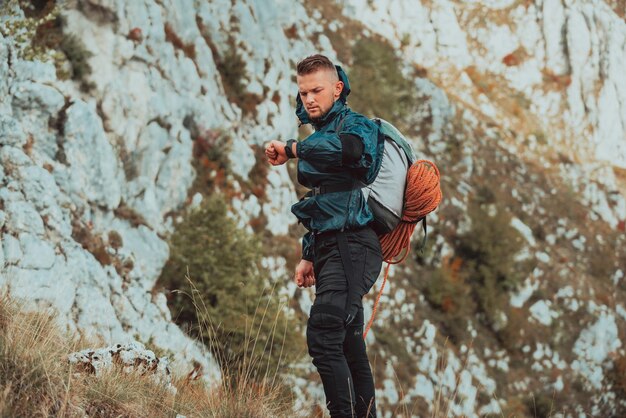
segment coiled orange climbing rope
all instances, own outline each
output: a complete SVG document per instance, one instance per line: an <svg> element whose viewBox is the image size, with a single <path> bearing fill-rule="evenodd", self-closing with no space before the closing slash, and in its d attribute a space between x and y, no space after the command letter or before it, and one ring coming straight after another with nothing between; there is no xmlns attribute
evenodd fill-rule
<svg viewBox="0 0 626 418"><path fill-rule="evenodd" d="M389 272L390 266L401 262L407 257L410 249L410 238L418 222L439 205L442 197L440 185L440 173L435 164L427 160L418 160L408 169L405 196L405 202L400 223L389 233L379 237L382 251L383 259L387 263L383 280L374 305L372 314L363 335L365 339L374 319L380 298L382 294ZM403 256L399 256L404 251Z"/></svg>

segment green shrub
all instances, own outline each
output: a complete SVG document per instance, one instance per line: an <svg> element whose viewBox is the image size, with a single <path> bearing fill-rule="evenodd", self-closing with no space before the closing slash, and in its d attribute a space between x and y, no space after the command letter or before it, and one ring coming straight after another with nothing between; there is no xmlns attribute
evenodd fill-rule
<svg viewBox="0 0 626 418"><path fill-rule="evenodd" d="M418 371L415 359L407 350L406 344L402 338L402 334L398 330L401 324L389 324L386 326L380 327L376 329L376 344L385 349L389 355L397 356L397 365L401 365L401 367L397 367L395 371L399 381L408 386L413 382ZM375 358L381 362L377 364L374 364L374 368L380 372L385 371L385 359L381 358ZM382 379L383 375L376 377Z"/></svg>
<svg viewBox="0 0 626 418"><path fill-rule="evenodd" d="M349 104L355 110L369 117L377 116L396 124L402 129L401 121L406 118L412 107L414 102L412 95L414 88L412 81L406 78L401 71L401 61L395 54L389 44L381 40L365 38L358 41L353 48L353 63L349 73L352 92L349 98Z"/></svg>
<svg viewBox="0 0 626 418"><path fill-rule="evenodd" d="M71 66L71 78L76 81L80 82L82 90L88 91L95 86L87 80L87 77L91 74L92 69L88 61L93 55L89 50L87 50L83 42L76 35L70 34L64 34L60 43L59 48L65 55Z"/></svg>
<svg viewBox="0 0 626 418"><path fill-rule="evenodd" d="M236 104L241 108L244 115L256 114L256 106L263 101L263 97L249 92L245 89L245 63L235 47L230 47L223 56L218 55L214 55L217 68L221 76L226 94L230 101Z"/></svg>
<svg viewBox="0 0 626 418"><path fill-rule="evenodd" d="M446 316L442 326L455 343L463 341L467 338L467 321L476 314L485 324L498 333L499 338L518 336L515 329L508 326L507 321L511 319L511 315L515 316L515 324L519 325L516 314L508 305L508 291L516 287L527 272L531 264L515 262L515 256L523 247L523 239L517 230L510 225L511 216L499 205L495 203L497 197L486 188L478 188L476 195L476 201L469 204L468 212L471 222L470 230L458 236L455 243L455 257L450 260L445 260L440 268L432 272L432 277L426 284L423 291L428 303Z"/></svg>
<svg viewBox="0 0 626 418"><path fill-rule="evenodd" d="M472 203L468 208L471 221L471 229L459 237L456 250L458 255L463 259L467 268L468 282L472 287L474 297L477 301L479 310L486 315L487 323L493 328L500 329L499 319L508 302L507 291L513 289L522 280L523 274L513 257L523 248L523 239L517 230L510 225L511 216L501 207L492 204L493 213L491 216L480 204Z"/></svg>
<svg viewBox="0 0 626 418"><path fill-rule="evenodd" d="M424 294L427 300L431 305L445 314L446 318L442 325L449 337L456 343L460 343L466 340L468 336L467 327L468 320L476 308L471 297L471 288L465 283L465 279L461 269L463 261L458 257L451 262L434 271L428 281L424 290Z"/></svg>
<svg viewBox="0 0 626 418"><path fill-rule="evenodd" d="M217 69L220 74L225 93L230 102L234 103L239 106L242 110L243 115L256 115L256 106L262 102L264 98L256 94L248 92L246 88L245 76L246 76L245 62L239 51L239 45L236 44L236 40L231 34L227 34L227 48L225 52L221 52L211 38L209 31L206 29L199 19L197 23L201 33L207 45L211 50Z"/></svg>
<svg viewBox="0 0 626 418"><path fill-rule="evenodd" d="M200 165L214 169L220 169L230 171L231 165L230 160L228 156L232 147L232 138L221 130L213 130L209 129L198 133L194 136L193 155Z"/></svg>
<svg viewBox="0 0 626 418"><path fill-rule="evenodd" d="M234 193L233 186L229 178L232 173L230 160L228 156L232 146L232 138L223 131L210 129L204 130L197 130L193 131L193 165L196 172L196 177L192 186L188 192L190 198L197 193L201 193L204 197L210 195L217 189L226 195Z"/></svg>
<svg viewBox="0 0 626 418"><path fill-rule="evenodd" d="M299 355L304 351L303 337L294 330L292 317L283 313L284 302L279 301L274 291L269 291L264 284L265 272L260 269L260 244L254 237L237 228L235 222L227 216L226 205L221 198L214 195L205 198L200 207L189 213L173 234L170 244L171 253L160 278L161 283L171 290L180 290L170 293L170 306L173 316L178 323L187 326L191 334L203 340L215 354L222 367L229 370L238 367L248 368L253 376L261 377L268 369L270 374Z"/></svg>
<svg viewBox="0 0 626 418"><path fill-rule="evenodd" d="M535 395L532 395L526 399L526 405L531 417L532 416L538 418L547 418L552 417L555 411L554 408L554 400L547 394L540 393Z"/></svg>
<svg viewBox="0 0 626 418"><path fill-rule="evenodd" d="M64 21L60 13L60 5L51 0L33 1L24 1L10 0L0 6L0 13L7 17L0 30L3 36L14 38L19 57L25 60L52 61L56 67L57 77L61 79L71 78L79 83L82 90L87 92L94 87L94 83L87 80L92 71L88 61L93 55L77 35L63 33ZM19 13L20 8L25 13L23 18Z"/></svg>
<svg viewBox="0 0 626 418"><path fill-rule="evenodd" d="M52 55L48 49L40 45L35 41L40 27L48 25L53 21L58 18L60 11L59 7L52 2L47 2L46 7L42 8L39 13L36 13L27 2L15 0L9 0L5 2L0 2L0 16L2 16L2 23L0 26L0 33L5 37L11 38L15 41L15 45L18 55L21 59L47 61L53 58ZM24 12L24 18L20 13Z"/></svg>

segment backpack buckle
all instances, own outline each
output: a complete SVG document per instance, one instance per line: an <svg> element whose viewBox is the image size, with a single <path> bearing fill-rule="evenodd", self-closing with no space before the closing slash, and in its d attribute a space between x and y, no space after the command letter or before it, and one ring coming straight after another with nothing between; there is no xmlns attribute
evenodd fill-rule
<svg viewBox="0 0 626 418"><path fill-rule="evenodd" d="M320 186L316 186L311 189L313 197L314 196L321 194L321 188Z"/></svg>

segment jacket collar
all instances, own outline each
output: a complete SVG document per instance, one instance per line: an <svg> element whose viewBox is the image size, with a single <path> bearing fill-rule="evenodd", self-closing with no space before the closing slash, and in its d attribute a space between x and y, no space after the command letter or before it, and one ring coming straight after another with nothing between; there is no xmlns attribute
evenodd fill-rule
<svg viewBox="0 0 626 418"><path fill-rule="evenodd" d="M339 78L344 84L341 94L338 100L336 100L331 108L320 120L313 123L309 118L305 108L300 98L299 92L296 95L296 114L300 121L301 125L311 123L317 129L325 125L335 118L338 114L342 112L346 106L347 98L351 91L347 75L340 66L336 65L336 67Z"/></svg>

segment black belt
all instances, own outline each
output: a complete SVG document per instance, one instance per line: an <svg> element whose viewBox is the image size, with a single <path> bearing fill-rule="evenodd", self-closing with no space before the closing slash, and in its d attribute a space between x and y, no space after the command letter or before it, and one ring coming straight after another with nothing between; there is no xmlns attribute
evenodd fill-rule
<svg viewBox="0 0 626 418"><path fill-rule="evenodd" d="M353 187L352 185L338 184L333 185L326 185L318 186L314 187L305 194L300 200L327 193L343 192L350 191L354 189L360 187Z"/></svg>

